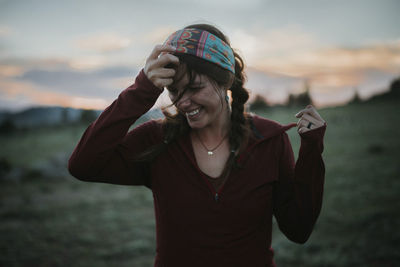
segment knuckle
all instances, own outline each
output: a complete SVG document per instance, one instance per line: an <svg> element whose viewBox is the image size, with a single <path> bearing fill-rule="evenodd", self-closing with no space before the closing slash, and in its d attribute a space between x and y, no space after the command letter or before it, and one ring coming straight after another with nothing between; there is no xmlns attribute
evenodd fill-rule
<svg viewBox="0 0 400 267"><path fill-rule="evenodd" d="M163 46L162 44L158 44L155 46L155 50L158 51L162 50Z"/></svg>
<svg viewBox="0 0 400 267"><path fill-rule="evenodd" d="M175 76L176 72L174 69L169 69L169 76Z"/></svg>
<svg viewBox="0 0 400 267"><path fill-rule="evenodd" d="M148 74L148 78L154 82L158 79L157 78L154 72L155 71L150 71Z"/></svg>
<svg viewBox="0 0 400 267"><path fill-rule="evenodd" d="M157 79L153 82L154 84L154 85L160 88L163 86L162 83L163 82L159 79Z"/></svg>

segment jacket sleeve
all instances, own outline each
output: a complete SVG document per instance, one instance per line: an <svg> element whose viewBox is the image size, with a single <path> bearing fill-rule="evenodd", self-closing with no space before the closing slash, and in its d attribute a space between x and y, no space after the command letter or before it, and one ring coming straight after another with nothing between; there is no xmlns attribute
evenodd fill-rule
<svg viewBox="0 0 400 267"><path fill-rule="evenodd" d="M154 131L157 127L157 122L151 121L143 124L128 133L130 127L138 118L149 110L155 103L162 90L156 87L147 78L142 70L136 78L135 83L120 93L118 97L110 106L106 108L98 118L87 128L69 159L68 168L70 173L79 180L94 182L100 182L127 185L145 185L151 188L148 167L145 163L132 163L133 156L143 151L155 142Z"/></svg>
<svg viewBox="0 0 400 267"><path fill-rule="evenodd" d="M279 178L274 187L274 214L279 226L280 230L291 240L298 243L305 243L308 239L312 231L321 209L324 183L325 169L324 163L322 158L323 146L323 137L326 129L326 125L302 134L298 160L295 164L293 152L287 133L282 134L282 145L279 157Z"/></svg>

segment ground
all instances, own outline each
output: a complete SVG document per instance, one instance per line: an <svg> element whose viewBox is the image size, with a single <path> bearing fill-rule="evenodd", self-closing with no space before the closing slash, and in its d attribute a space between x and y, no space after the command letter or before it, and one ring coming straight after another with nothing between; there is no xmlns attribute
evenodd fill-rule
<svg viewBox="0 0 400 267"><path fill-rule="evenodd" d="M143 187L123 186L81 182L68 175L65 165L68 157L84 130L84 125L65 125L20 131L0 136L1 179L0 184L0 266L153 266L155 251L155 222L151 191ZM400 162L399 158L400 144L400 129L397 116L400 101L395 98L361 103L356 103L342 107L321 109L320 113L328 123L323 156L326 164L326 178L323 207L314 231L307 243L303 245L294 244L285 238L274 224L273 245L277 267L300 266L312 267L329 266L400 266L400 255L398 246L400 242L400 180ZM258 114L284 123L296 122L294 115L298 109L279 107L257 111ZM296 155L299 147L297 132L293 129L289 133Z"/></svg>

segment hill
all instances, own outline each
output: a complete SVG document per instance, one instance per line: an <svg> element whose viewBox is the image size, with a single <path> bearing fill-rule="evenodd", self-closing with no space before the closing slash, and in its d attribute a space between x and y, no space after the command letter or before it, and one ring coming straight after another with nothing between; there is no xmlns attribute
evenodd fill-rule
<svg viewBox="0 0 400 267"><path fill-rule="evenodd" d="M30 128L42 126L50 126L82 122L87 123L93 121L101 112L101 110L90 110L59 107L34 107L15 113L4 111L0 112L0 133L1 131L1 125L5 123L11 124L17 128ZM144 115L141 121L144 121L153 118L159 118L163 115L159 109L152 109Z"/></svg>

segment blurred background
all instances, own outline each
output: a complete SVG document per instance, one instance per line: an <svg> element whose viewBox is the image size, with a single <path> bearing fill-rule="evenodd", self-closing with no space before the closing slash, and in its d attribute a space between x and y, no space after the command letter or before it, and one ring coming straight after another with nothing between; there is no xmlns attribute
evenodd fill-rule
<svg viewBox="0 0 400 267"><path fill-rule="evenodd" d="M155 226L152 193L144 188L79 182L69 175L66 167L68 158L86 127L127 87L131 85L155 45L163 42L170 33L189 24L209 23L218 27L229 37L231 44L245 59L248 80L246 84L251 96L247 107L249 111L283 123L296 122L295 113L309 103L315 105L328 124L325 140L326 183L323 208L313 234L305 245L296 245L287 240L274 225L273 245L277 266L399 266L400 190L400 128L398 119L400 98L400 2L395 0L308 0L186 1L180 0L164 1L82 0L61 1L55 0L0 1L0 266L153 266L155 251ZM136 123L162 116L159 108L170 103L164 93L153 108ZM299 146L299 137L293 129L290 136L296 156Z"/></svg>

